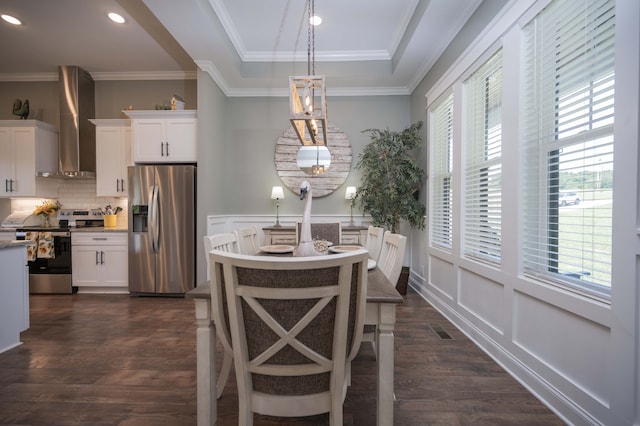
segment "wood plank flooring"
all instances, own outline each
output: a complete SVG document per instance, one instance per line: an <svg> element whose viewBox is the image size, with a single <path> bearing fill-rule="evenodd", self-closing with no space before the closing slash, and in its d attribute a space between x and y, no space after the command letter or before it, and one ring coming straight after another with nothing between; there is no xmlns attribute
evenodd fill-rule
<svg viewBox="0 0 640 426"><path fill-rule="evenodd" d="M180 298L147 297L140 298L123 295L77 295L31 295L31 328L22 335L22 345L0 355L0 425L66 425L179 426L196 424L196 381L194 301ZM410 291L397 313L395 372L395 425L563 425L562 421L528 392L415 293ZM345 424L359 426L375 425L375 360L370 345L364 344L353 366L352 384L344 405ZM237 396L233 372L222 397L218 402L218 426L237 425ZM256 415L255 425L323 425L328 423L326 415L291 420Z"/></svg>

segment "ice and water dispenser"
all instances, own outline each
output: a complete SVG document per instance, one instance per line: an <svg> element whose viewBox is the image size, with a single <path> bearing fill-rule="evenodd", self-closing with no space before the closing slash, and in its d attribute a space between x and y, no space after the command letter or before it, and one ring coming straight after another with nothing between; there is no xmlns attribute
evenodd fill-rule
<svg viewBox="0 0 640 426"><path fill-rule="evenodd" d="M148 228L148 205L132 205L132 228L133 232L147 232Z"/></svg>

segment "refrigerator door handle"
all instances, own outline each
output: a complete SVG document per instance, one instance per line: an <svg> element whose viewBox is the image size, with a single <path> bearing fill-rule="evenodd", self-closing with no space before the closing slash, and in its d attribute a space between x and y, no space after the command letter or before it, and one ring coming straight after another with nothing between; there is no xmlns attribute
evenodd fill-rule
<svg viewBox="0 0 640 426"><path fill-rule="evenodd" d="M148 204L148 233L149 241L151 245L151 249L153 253L157 252L155 244L155 230L154 226L155 220L154 199L155 191L155 186L151 186L149 189Z"/></svg>
<svg viewBox="0 0 640 426"><path fill-rule="evenodd" d="M159 223L158 200L158 195L159 189L156 185L151 188L151 196L150 207L151 211L149 228L151 232L151 240L153 253L159 253Z"/></svg>

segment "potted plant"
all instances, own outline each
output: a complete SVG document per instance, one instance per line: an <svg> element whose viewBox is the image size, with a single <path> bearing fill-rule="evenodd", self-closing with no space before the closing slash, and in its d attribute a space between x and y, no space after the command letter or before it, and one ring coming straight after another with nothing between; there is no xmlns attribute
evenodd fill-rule
<svg viewBox="0 0 640 426"><path fill-rule="evenodd" d="M354 199L361 204L363 211L371 215L373 224L391 230L394 234L399 231L400 221L404 220L413 228L423 230L425 226L424 219L427 207L418 199L425 173L416 160L415 151L421 144L420 131L424 122L420 121L401 131L370 129L363 130L362 133L368 133L371 141L363 150L355 167L361 171L363 181ZM404 267L399 280L398 290L405 295L408 278L408 267Z"/></svg>

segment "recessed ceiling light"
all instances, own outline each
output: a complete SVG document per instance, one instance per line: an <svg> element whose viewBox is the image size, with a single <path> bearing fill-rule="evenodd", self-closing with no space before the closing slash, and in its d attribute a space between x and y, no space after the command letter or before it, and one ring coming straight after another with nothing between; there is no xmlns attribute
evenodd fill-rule
<svg viewBox="0 0 640 426"><path fill-rule="evenodd" d="M18 19L10 15L3 14L1 15L0 15L3 20L11 24L16 25L22 25L22 22Z"/></svg>
<svg viewBox="0 0 640 426"><path fill-rule="evenodd" d="M109 19L110 19L114 22L121 24L125 22L125 19L120 14L113 12L109 12L108 15Z"/></svg>
<svg viewBox="0 0 640 426"><path fill-rule="evenodd" d="M315 15L310 18L310 24L314 26L317 26L321 24L322 22L322 18L316 15Z"/></svg>

